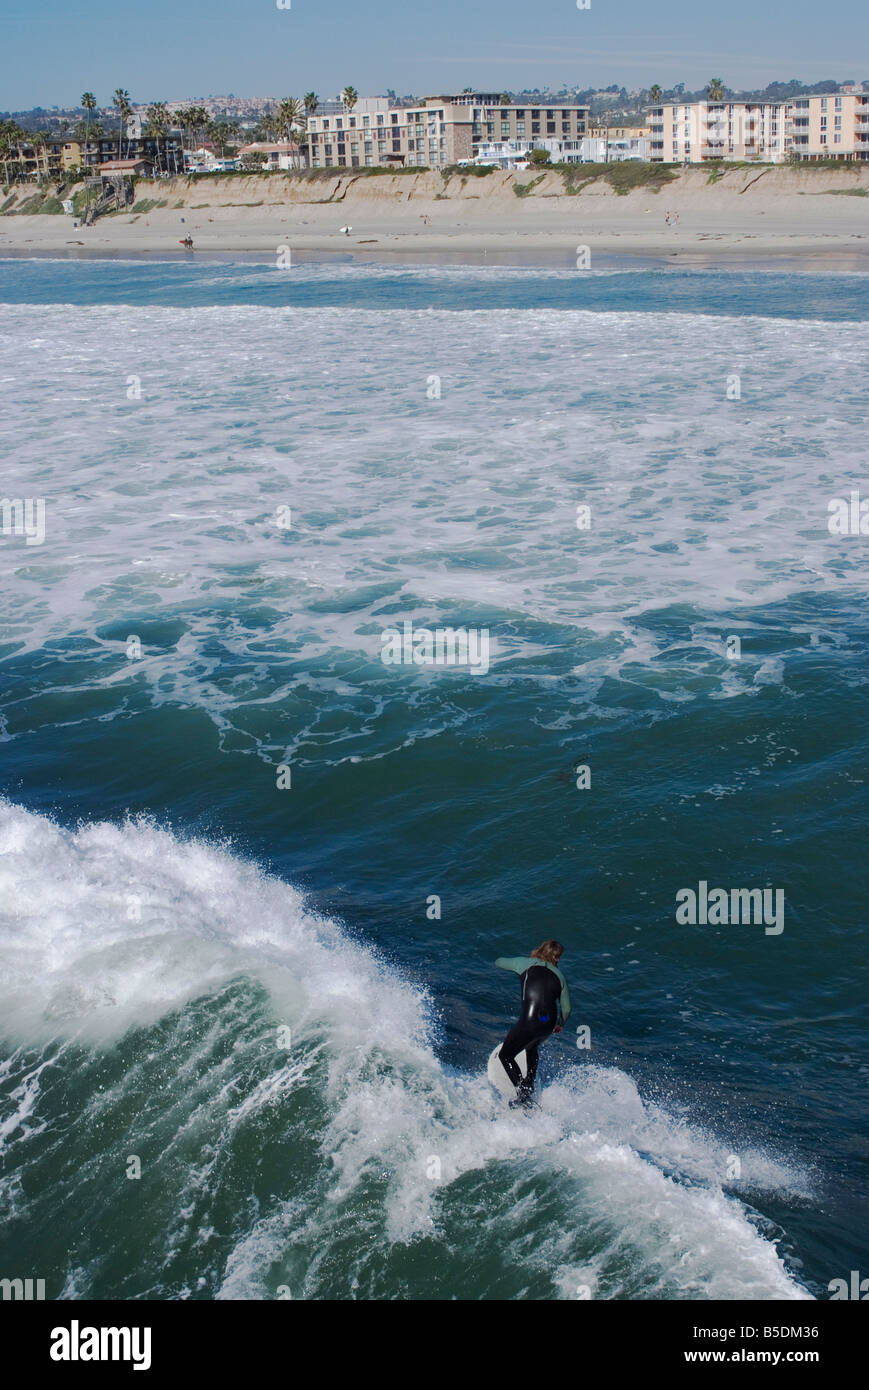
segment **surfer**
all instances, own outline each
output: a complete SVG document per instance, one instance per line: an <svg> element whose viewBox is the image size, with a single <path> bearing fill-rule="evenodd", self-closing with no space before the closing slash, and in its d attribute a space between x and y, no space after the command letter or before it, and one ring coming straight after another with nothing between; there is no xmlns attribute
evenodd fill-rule
<svg viewBox="0 0 869 1390"><path fill-rule="evenodd" d="M498 1055L510 1080L516 1089L516 1098L510 1102L511 1106L526 1106L530 1104L538 1063L538 1046L553 1032L560 1032L572 1009L566 980L557 965L563 953L563 946L556 940L546 940L527 957L501 957L496 960L495 966L520 974L522 994L522 1005L520 1017L510 1030ZM524 1079L515 1059L524 1050L527 1068Z"/></svg>

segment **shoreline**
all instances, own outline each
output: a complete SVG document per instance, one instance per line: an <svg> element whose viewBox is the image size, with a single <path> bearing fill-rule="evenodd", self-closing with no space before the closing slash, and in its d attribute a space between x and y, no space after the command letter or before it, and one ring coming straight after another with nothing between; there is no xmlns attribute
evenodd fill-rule
<svg viewBox="0 0 869 1390"><path fill-rule="evenodd" d="M820 248L814 243L785 248L767 245L750 249L735 243L710 249L690 244L664 253L646 243L629 248L591 243L592 256L598 253L597 263L588 268L593 271L658 270L681 268L710 271L861 275L869 274L869 247L854 249L844 244ZM368 248L323 241L313 245L290 243L297 265L415 266L419 268L464 267L539 270L575 269L575 245L555 247L532 238L527 245L495 246L483 238L465 240L459 245L431 240L425 245L409 245L396 237L396 244ZM191 252L162 238L154 245L72 246L54 243L6 245L0 239L0 261L137 262L144 264L244 264L268 266L275 264L275 245L196 245Z"/></svg>
<svg viewBox="0 0 869 1390"><path fill-rule="evenodd" d="M738 264L747 261L854 271L869 269L869 164L840 170L732 169L714 179L703 167L689 167L664 186L639 186L622 195L600 178L572 192L556 172L523 181L495 171L485 178L426 173L308 180L276 175L231 176L224 182L196 177L137 183L135 203L84 228L65 213L8 210L0 218L0 257L52 255L72 259L161 254L165 257L299 255L393 261L397 257L491 264L516 258L577 266L577 252L586 250L593 270L596 257L646 259L659 264ZM33 207L26 187L14 193L21 209ZM179 244L185 236L193 237L192 253Z"/></svg>

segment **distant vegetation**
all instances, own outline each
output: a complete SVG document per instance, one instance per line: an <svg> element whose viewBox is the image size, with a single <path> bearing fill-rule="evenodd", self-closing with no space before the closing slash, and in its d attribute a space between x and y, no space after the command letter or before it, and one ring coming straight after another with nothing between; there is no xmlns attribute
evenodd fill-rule
<svg viewBox="0 0 869 1390"><path fill-rule="evenodd" d="M662 163L645 163L637 161L614 162L616 163L560 164L552 165L551 170L561 173L565 186L565 192L570 195L578 194L588 185L601 179L606 180L619 195L628 195L633 189L644 188L650 192L658 192L679 175L682 166Z"/></svg>

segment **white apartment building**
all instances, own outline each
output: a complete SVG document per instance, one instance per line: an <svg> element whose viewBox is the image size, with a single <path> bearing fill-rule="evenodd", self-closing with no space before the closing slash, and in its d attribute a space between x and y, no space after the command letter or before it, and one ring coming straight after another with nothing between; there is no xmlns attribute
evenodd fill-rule
<svg viewBox="0 0 869 1390"><path fill-rule="evenodd" d="M675 163L700 163L717 159L779 163L794 157L812 160L822 158L869 159L869 92L856 87L826 96L815 95L779 103L759 103L709 100L682 104L663 104L651 110L651 160Z"/></svg>
<svg viewBox="0 0 869 1390"><path fill-rule="evenodd" d="M481 143L472 163L496 165L506 169L525 165L532 150L547 150L552 163L573 164L619 162L627 160L648 161L650 153L648 137L629 137L608 140L602 137L592 136L580 139L563 141L550 139L493 141Z"/></svg>

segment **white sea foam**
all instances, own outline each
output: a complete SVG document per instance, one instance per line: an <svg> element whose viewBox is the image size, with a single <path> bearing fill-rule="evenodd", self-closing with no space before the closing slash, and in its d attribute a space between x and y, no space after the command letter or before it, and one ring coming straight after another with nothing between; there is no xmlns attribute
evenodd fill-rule
<svg viewBox="0 0 869 1390"><path fill-rule="evenodd" d="M292 679L263 695L248 668L235 689L214 681L217 643L248 660L292 657L329 678L373 679L383 627L401 617L440 626L456 618L488 625L499 654L488 680L515 657L532 658L574 634L577 676L590 699L610 675L656 687L662 700L695 698L695 678L724 697L783 680L779 660L722 664L725 615L817 595L847 604L866 586L866 548L828 535L827 500L865 482L863 421L857 387L865 349L861 325L688 315L499 310L466 312L223 307L202 309L5 306L0 371L8 380L1 495L47 498L47 536L39 548L1 538L9 602L0 621L0 640L25 653L80 635L97 644L87 682L139 682L156 702L196 699L224 729L239 697L279 702L291 695ZM146 645L143 662L125 660L124 635L100 636L106 626L162 617L180 620L185 636L174 645ZM675 605L696 626L691 672L666 659L670 639L648 624L648 615ZM591 530L576 530L576 505L591 506ZM726 378L741 375L742 399L726 400ZM142 399L126 399L130 375L141 378ZM426 397L430 376L440 377L440 400ZM276 522L278 507L292 508L291 528ZM803 614L799 640L821 621Z"/></svg>
<svg viewBox="0 0 869 1390"><path fill-rule="evenodd" d="M159 1247L167 1271L181 1246L199 1251L206 1269L214 1236L211 1201L238 1133L269 1112L285 1116L288 1163L314 1139L319 1157L301 1191L260 1214L254 1206L240 1225L215 1280L218 1298L269 1297L270 1270L281 1267L296 1297L323 1297L330 1259L340 1244L350 1286L365 1298L375 1268L426 1235L444 1247L469 1242L537 1278L556 1267L561 1296L573 1299L583 1283L598 1297L640 1296L774 1299L807 1297L723 1174L726 1148L703 1128L640 1096L634 1081L621 1070L573 1062L542 1092L542 1108L532 1118L505 1112L481 1075L447 1069L437 1059L426 994L331 921L308 911L299 893L224 849L180 838L150 823L84 825L73 833L4 801L0 806L0 1009L5 1037L20 1060L26 1048L49 1049L16 1089L2 1143L11 1178L4 1197L21 1215L26 1202L14 1180L40 1125L40 1067L60 1046L107 1050L131 1029L177 1017L162 1043L166 1056L182 1057L164 1091L150 1098L143 1143L164 1115L160 1160L164 1184L177 1183L174 1207ZM265 1047L262 1018L231 1002L232 981L250 980L267 993L273 1018L292 1028L292 1046L245 1089L238 1078ZM742 1153L744 1191L812 1196L807 1175L774 1155ZM95 1091L79 1123L102 1134L110 1111L137 1082L138 1062L111 1089ZM186 1017L203 995L211 999L192 1051ZM85 1297L94 1270L77 1269L68 1288ZM112 1201L107 1175L122 1161L100 1152L105 1201ZM360 1237L349 1253L345 1241L348 1207ZM123 904L130 893L142 902L141 918L128 916ZM305 1103L304 1117L294 1119L293 1103ZM166 1296L157 1275L152 1296Z"/></svg>

